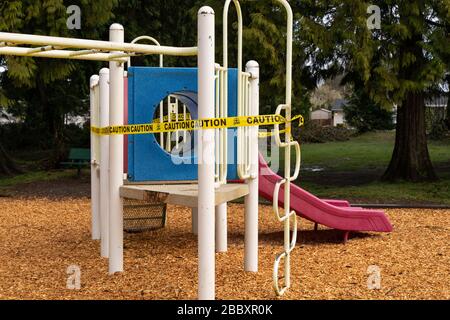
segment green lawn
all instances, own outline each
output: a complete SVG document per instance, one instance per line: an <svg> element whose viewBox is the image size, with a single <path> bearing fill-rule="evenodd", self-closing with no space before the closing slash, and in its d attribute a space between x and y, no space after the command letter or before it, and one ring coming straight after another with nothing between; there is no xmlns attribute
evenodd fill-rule
<svg viewBox="0 0 450 320"><path fill-rule="evenodd" d="M39 170L41 171L32 171L14 176L10 177L6 177L0 178L0 189L15 186L20 184L36 182L37 181L48 181L71 177L76 175L76 170L59 170L45 171Z"/></svg>
<svg viewBox="0 0 450 320"><path fill-rule="evenodd" d="M438 182L428 183L409 183L405 182L391 183L386 183L377 181L359 186L327 186L316 184L309 182L301 182L300 185L306 189L319 197L325 198L344 199L348 199L355 203L389 203L412 204L435 204L450 205L450 175L444 175Z"/></svg>
<svg viewBox="0 0 450 320"><path fill-rule="evenodd" d="M355 202L374 203L429 203L450 205L450 140L440 142L430 141L429 146L430 155L439 177L440 181L432 183L410 183L406 182L390 183L380 182L379 178L386 168L390 160L394 144L394 132L376 132L365 134L344 142L335 142L320 144L302 144L302 172L301 177L296 183L307 189L320 197L349 199ZM318 172L310 171L313 168L322 170ZM280 158L282 165L284 157L281 153Z"/></svg>
<svg viewBox="0 0 450 320"><path fill-rule="evenodd" d="M306 144L302 145L302 165L306 167L319 166L328 170L339 171L350 171L352 170L386 168L390 160L392 154L394 143L394 132L376 132L374 133L369 133L353 138L349 141L318 144ZM442 142L433 142L432 140L429 144L429 150L433 163L437 164L445 162L450 162L450 141Z"/></svg>

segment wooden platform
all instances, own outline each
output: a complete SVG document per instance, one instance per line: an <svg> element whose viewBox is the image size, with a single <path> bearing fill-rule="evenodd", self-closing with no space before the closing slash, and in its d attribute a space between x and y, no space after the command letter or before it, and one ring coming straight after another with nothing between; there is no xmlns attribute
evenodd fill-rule
<svg viewBox="0 0 450 320"><path fill-rule="evenodd" d="M198 184L173 184L171 185L125 185L121 187L120 192L121 197L129 199L152 201L161 201L169 204L186 206L189 207L194 208L198 206ZM247 195L249 191L247 184L226 184L228 185L223 185L216 189L215 204L217 205L237 199Z"/></svg>

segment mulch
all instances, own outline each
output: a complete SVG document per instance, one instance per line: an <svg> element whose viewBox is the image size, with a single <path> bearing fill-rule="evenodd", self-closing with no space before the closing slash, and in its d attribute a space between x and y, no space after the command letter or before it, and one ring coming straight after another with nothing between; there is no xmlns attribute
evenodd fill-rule
<svg viewBox="0 0 450 320"><path fill-rule="evenodd" d="M197 254L196 237L191 234L190 209L172 206L168 208L168 225L165 229L138 234L125 234L124 249L125 272L109 277L107 273L107 260L99 257L99 243L90 239L90 199L81 193L70 198L70 182L66 193L46 197L40 186L28 188L39 192L31 195L14 193L9 197L0 197L0 299L195 299L197 295ZM292 288L280 299L450 299L450 210L404 210L396 209L387 211L395 230L392 234L360 233L351 234L348 244L342 244L342 232L321 227L315 233L311 222L300 220L298 244L292 255ZM216 255L217 299L275 299L271 281L274 256L282 251L282 226L275 219L270 206L260 206L260 249L259 272L255 274L243 272L244 210L242 204L229 204L229 251ZM81 290L67 290L67 268L73 264L81 268ZM368 267L376 264L381 270L381 290L368 290Z"/></svg>

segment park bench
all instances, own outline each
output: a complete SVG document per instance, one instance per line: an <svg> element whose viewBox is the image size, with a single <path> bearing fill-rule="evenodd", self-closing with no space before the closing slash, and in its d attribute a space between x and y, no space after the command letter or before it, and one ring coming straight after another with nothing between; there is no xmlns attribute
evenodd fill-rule
<svg viewBox="0 0 450 320"><path fill-rule="evenodd" d="M76 168L77 170L77 175L80 176L81 174L81 169L83 168L87 168L90 164L90 149L82 148L71 148L69 152L68 160L67 162L63 162L60 164L64 167L69 168Z"/></svg>

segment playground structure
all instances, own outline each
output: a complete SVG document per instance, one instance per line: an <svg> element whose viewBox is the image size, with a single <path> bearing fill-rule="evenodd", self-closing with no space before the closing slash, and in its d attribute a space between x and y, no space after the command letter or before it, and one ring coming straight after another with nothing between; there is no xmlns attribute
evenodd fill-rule
<svg viewBox="0 0 450 320"><path fill-rule="evenodd" d="M175 204L191 207L193 230L198 236L198 299L215 299L215 252L227 251L227 202L245 197L245 241L244 270L251 272L258 272L258 193L273 199L276 217L284 226L284 250L275 260L273 277L276 294L281 295L291 286L290 273L290 255L296 244L297 226L297 215L346 231L391 231L392 227L381 212L364 212L360 209L352 209L344 202L312 200L290 184L297 179L300 169L300 145L292 140L291 131L293 14L287 0L277 0L287 11L286 101L275 110L277 115L285 114L284 137L280 137L280 124L275 125L274 136L277 145L284 149L284 178L269 172L270 179L261 181L260 166L265 168L265 162L258 157L258 127L238 127L230 137L228 128L198 130L196 151L187 158L184 154L178 158L196 161L175 167L170 151L186 143L188 133L184 131L168 134L128 136L91 134L92 238L101 241L101 256L109 258L109 274L124 271L123 259L124 199L144 201L157 205ZM242 116L259 115L259 65L254 61L248 62L244 73L242 59L242 16L239 0L226 0L223 17L223 62L221 66L215 62L215 24L214 11L209 7L202 7L198 13L198 47L182 48L162 46L152 37L140 37L129 43L124 43L124 27L114 23L110 29L110 41L99 41L6 33L0 33L0 55L7 55L99 61L108 61L110 65L91 78L91 125L95 127L122 126L126 121L133 123L178 121L189 117L200 119L226 118L231 115ZM231 2L235 5L238 16L238 64L236 70L228 67L228 13ZM198 56L198 68L189 69L163 68L163 55ZM160 55L160 68L131 67L131 56ZM152 91L160 92L149 99L149 86L140 79L150 78L156 74L166 80L153 82ZM310 207L304 212L303 204L291 203L291 193L299 199L308 198ZM291 174L291 156L293 146L297 156L293 174ZM283 285L279 283L279 267L284 258ZM353 220L358 215L360 220L350 228L343 220ZM136 43L145 39L153 41L152 45ZM228 163L235 155L229 151L235 151L236 163ZM284 216L279 211L279 205L284 207ZM227 183L237 179L245 183ZM128 62L128 73L124 68Z"/></svg>

